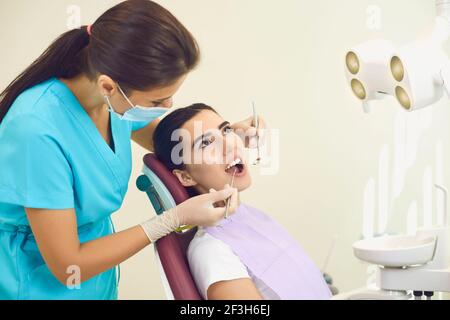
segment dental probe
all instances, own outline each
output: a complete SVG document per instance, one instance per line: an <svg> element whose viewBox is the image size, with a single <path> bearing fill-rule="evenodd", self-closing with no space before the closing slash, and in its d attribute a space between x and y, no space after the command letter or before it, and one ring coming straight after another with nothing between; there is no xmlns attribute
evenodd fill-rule
<svg viewBox="0 0 450 320"><path fill-rule="evenodd" d="M259 119L256 110L255 104L256 103L252 102L253 112L253 125L254 125L256 129L257 147L257 157L253 164L256 165L260 163L260 158L259 139L259 132L258 134L259 126Z"/></svg>
<svg viewBox="0 0 450 320"><path fill-rule="evenodd" d="M231 199L231 195L227 200L226 204L225 215L225 219L229 218L228 217L228 213L230 205ZM233 188L234 180L237 169L235 169L233 173L230 185L231 188Z"/></svg>

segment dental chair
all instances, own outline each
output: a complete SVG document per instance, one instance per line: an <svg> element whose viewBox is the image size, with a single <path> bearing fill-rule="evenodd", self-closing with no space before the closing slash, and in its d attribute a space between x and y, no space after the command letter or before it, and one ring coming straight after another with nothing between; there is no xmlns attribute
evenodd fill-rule
<svg viewBox="0 0 450 320"><path fill-rule="evenodd" d="M196 228L183 232L174 232L158 240L155 244L155 253L158 266L166 295L169 300L202 300L191 274L186 256L186 252L190 242L195 234ZM143 175L139 176L136 183L139 190L147 194L157 214L161 214L165 211L176 206L189 198L187 191L179 182L173 174L152 154L147 154L144 158L144 162Z"/></svg>

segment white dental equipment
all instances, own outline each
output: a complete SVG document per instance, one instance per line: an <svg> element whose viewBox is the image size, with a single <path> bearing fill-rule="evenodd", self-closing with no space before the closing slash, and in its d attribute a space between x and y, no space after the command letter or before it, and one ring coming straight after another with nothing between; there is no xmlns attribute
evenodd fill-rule
<svg viewBox="0 0 450 320"><path fill-rule="evenodd" d="M409 112L431 105L441 99L444 90L450 98L450 61L442 46L450 37L450 0L436 0L436 7L437 15L433 27L421 37L411 43L397 49L389 42L385 40L373 40L365 42L351 49L345 56L347 81L356 97L362 101L364 111L369 112L369 101L380 99L389 95L394 96L402 107Z"/></svg>
<svg viewBox="0 0 450 320"><path fill-rule="evenodd" d="M363 43L351 49L346 56L346 77L355 96L362 101L364 111L369 113L369 100L381 99L384 95L393 95L393 82L387 71L387 62L394 53L395 49L393 45L389 42L384 40L372 40Z"/></svg>
<svg viewBox="0 0 450 320"><path fill-rule="evenodd" d="M333 299L363 300L391 299L400 300L416 298L420 300L423 294L429 299L437 292L450 292L450 229L448 223L447 200L448 192L443 186L435 185L439 190L444 191L444 224L428 228L418 229L415 235L406 235L386 236L361 240L354 243L353 248L355 256L363 261L377 265L376 287L369 287L342 294L334 297Z"/></svg>

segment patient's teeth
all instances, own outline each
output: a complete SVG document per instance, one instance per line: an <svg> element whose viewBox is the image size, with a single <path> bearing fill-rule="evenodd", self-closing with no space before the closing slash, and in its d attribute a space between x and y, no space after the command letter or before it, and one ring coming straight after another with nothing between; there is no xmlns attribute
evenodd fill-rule
<svg viewBox="0 0 450 320"><path fill-rule="evenodd" d="M243 161L239 158L236 159L230 164L226 167L226 171L227 170L236 165L242 162Z"/></svg>

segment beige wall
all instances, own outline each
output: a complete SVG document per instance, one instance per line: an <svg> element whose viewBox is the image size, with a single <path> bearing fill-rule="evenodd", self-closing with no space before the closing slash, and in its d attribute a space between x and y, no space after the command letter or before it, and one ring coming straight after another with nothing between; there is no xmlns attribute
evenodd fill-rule
<svg viewBox="0 0 450 320"><path fill-rule="evenodd" d="M181 106L200 101L213 105L227 118L233 121L247 117L251 111L249 102L256 100L259 111L267 120L271 128L280 129L280 169L277 175L265 176L253 169L254 185L243 194L243 199L269 213L290 230L321 268L335 234L338 239L326 271L334 277L335 284L343 291L364 286L368 277L368 266L353 258L351 244L361 237L363 227L363 208L373 194L377 216L380 201L377 185L388 186L388 208L381 213L388 215L387 230L392 233L405 232L407 215L412 202L416 200L419 225L423 222L424 202L424 171L435 182L443 164L442 182L448 183L450 176L445 164L449 156L448 101L440 101L436 107L407 117L392 99L375 103L373 114L365 115L347 87L344 76L343 59L346 49L364 40L377 37L388 37L400 45L409 41L431 21L434 15L434 0L332 0L322 1L290 0L277 1L245 0L161 0L192 32L198 38L203 54L201 65L188 79L176 98L176 105ZM67 29L68 6L74 4L81 8L82 24L92 23L98 15L119 1L59 0L2 0L0 4L1 60L0 88L4 87L48 45L51 40ZM120 299L165 299L154 260L153 248L149 247L122 264ZM135 188L135 180L141 168L144 151L134 145L134 166L128 194L121 210L113 216L118 230L134 225L152 216L154 212L147 198ZM380 9L381 17L380 29L374 31L370 26L371 4ZM443 155L436 156L436 144L439 140ZM422 134L414 140L414 133L423 127ZM374 193L367 185L373 176ZM397 151L406 150L407 158ZM384 184L379 176L388 178ZM395 198L393 184L397 185ZM434 197L432 210L436 210ZM400 138L405 131L407 138Z"/></svg>

